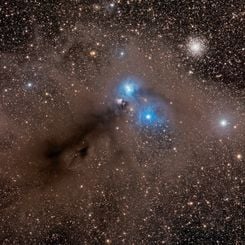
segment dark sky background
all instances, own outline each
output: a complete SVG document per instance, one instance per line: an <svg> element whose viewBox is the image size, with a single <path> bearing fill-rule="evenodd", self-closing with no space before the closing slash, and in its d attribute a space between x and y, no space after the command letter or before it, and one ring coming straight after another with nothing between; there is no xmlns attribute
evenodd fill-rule
<svg viewBox="0 0 245 245"><path fill-rule="evenodd" d="M244 31L244 1L202 0L198 1L120 0L103 1L83 0L46 1L30 0L20 1L10 0L0 2L0 208L0 244L244 244L244 180L245 134Z"/></svg>

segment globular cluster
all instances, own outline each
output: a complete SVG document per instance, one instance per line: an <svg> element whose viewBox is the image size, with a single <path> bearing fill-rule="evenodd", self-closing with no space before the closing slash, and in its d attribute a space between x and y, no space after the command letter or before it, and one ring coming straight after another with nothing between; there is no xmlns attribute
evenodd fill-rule
<svg viewBox="0 0 245 245"><path fill-rule="evenodd" d="M21 1L5 0L0 3L0 214L0 244L244 244L244 193L245 124L244 67L244 10L242 1L206 0L195 1L187 0L162 1L158 0L77 0L55 1L25 0Z"/></svg>

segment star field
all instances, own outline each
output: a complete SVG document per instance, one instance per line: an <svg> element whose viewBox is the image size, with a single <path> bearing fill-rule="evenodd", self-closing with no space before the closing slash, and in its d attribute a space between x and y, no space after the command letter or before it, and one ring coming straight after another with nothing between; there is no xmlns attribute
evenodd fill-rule
<svg viewBox="0 0 245 245"><path fill-rule="evenodd" d="M6 0L0 3L0 221L0 244L244 244L244 187L245 127L244 62L244 10L242 1L204 0L197 1L121 0L102 1L94 0L41 1L37 0L14 1Z"/></svg>

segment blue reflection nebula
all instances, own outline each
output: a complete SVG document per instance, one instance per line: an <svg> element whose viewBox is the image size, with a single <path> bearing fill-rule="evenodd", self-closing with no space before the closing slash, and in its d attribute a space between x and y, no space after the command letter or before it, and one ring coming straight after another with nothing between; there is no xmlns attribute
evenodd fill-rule
<svg viewBox="0 0 245 245"><path fill-rule="evenodd" d="M168 122L166 119L166 106L163 100L158 96L151 91L146 89L142 88L142 84L141 81L133 76L130 76L120 82L115 91L117 99L116 101L121 105L126 104L124 105L129 105L130 109L131 109L130 114L134 119L134 121L137 126L149 129L151 131L157 131L161 128L168 128Z"/></svg>
<svg viewBox="0 0 245 245"><path fill-rule="evenodd" d="M139 87L139 83L136 78L130 77L122 81L119 85L118 90L117 92L120 98L125 100L126 101L131 101L135 99L139 91L140 85Z"/></svg>
<svg viewBox="0 0 245 245"><path fill-rule="evenodd" d="M161 112L160 108L158 108L157 104L154 103L150 104L144 105L139 108L138 115L138 123L140 126L151 127L159 127L163 126L165 121L164 118L163 112Z"/></svg>

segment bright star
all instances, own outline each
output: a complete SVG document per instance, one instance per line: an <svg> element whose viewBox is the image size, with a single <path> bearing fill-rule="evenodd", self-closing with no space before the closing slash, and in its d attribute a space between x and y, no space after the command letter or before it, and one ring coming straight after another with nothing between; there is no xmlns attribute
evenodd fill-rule
<svg viewBox="0 0 245 245"><path fill-rule="evenodd" d="M220 119L220 124L222 127L226 127L228 125L228 121L226 119L222 119L221 121Z"/></svg>
<svg viewBox="0 0 245 245"><path fill-rule="evenodd" d="M96 57L97 53L95 50L91 50L90 53L89 53L91 57Z"/></svg>
<svg viewBox="0 0 245 245"><path fill-rule="evenodd" d="M112 9L115 5L115 2L114 4L113 2L109 4Z"/></svg>
<svg viewBox="0 0 245 245"><path fill-rule="evenodd" d="M128 77L128 78L122 81L119 85L117 92L118 93L118 97L126 101L128 101L134 99L139 90L139 85L138 81L134 78L132 77Z"/></svg>
<svg viewBox="0 0 245 245"><path fill-rule="evenodd" d="M134 92L134 89L133 84L125 84L124 89L125 87L125 91L128 93L126 94L130 94Z"/></svg>
<svg viewBox="0 0 245 245"><path fill-rule="evenodd" d="M116 57L120 59L123 59L121 58L125 57L126 53L125 50L121 49L119 49L115 51L116 53Z"/></svg>
<svg viewBox="0 0 245 245"><path fill-rule="evenodd" d="M25 83L23 89L27 90L31 90L32 89L34 85L33 82L29 81L30 82Z"/></svg>
<svg viewBox="0 0 245 245"><path fill-rule="evenodd" d="M123 51L120 52L120 57L123 57L125 54L125 52Z"/></svg>
<svg viewBox="0 0 245 245"><path fill-rule="evenodd" d="M151 114L147 114L146 117L146 119L150 120L151 118Z"/></svg>
<svg viewBox="0 0 245 245"><path fill-rule="evenodd" d="M159 109L157 105L153 102L152 102L139 108L138 113L138 123L140 126L153 127L158 127L163 125L164 121L164 117L162 113Z"/></svg>
<svg viewBox="0 0 245 245"><path fill-rule="evenodd" d="M236 156L238 160L241 160L242 159L242 155L241 154L237 154L237 156Z"/></svg>
<svg viewBox="0 0 245 245"><path fill-rule="evenodd" d="M27 87L30 88L31 88L33 84L29 82L28 84L27 82Z"/></svg>

